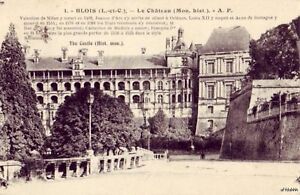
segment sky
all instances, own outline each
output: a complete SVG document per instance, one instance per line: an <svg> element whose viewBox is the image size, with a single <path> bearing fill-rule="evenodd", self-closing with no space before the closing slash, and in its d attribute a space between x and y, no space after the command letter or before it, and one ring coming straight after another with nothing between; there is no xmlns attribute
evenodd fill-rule
<svg viewBox="0 0 300 195"><path fill-rule="evenodd" d="M117 0L113 1L105 0L53 0L49 1L43 0L0 0L0 2L5 2L0 4L0 19L1 23L0 34L0 41L3 40L8 30L9 23L14 23L20 42L25 43L30 46L30 52L33 53L33 49L39 49L42 56L56 56L61 54L61 47L68 47L69 53L75 55L79 49L86 46L75 46L70 45L70 41L92 41L123 42L124 46L87 46L89 55L97 55L97 50L104 50L105 55L140 55L142 46L147 48L147 54L153 54L165 51L165 39L177 34L177 29L181 26L184 30L184 40L189 45L191 41L200 44L205 44L214 28L222 27L243 26L248 30L252 38L258 39L262 33L280 24L289 22L300 15L300 0L287 0L283 1L273 0L245 0L241 1L235 0L200 0L196 1L188 0L175 0L171 1L155 0ZM161 35L153 36L109 36L54 36L46 43L40 40L36 40L25 42L23 34L23 22L19 17L46 16L105 16L99 12L95 14L87 13L65 14L64 9L73 10L78 8L87 9L101 9L99 8L110 9L119 8L129 10L145 9L149 8L160 9L175 9L173 8L193 9L218 10L219 8L226 9L231 9L232 13L214 14L216 13L200 14L198 16L206 15L211 17L218 16L247 16L258 17L269 16L277 19L266 20L262 19L248 20L215 20L209 21L201 20L175 21L174 25L175 29L163 31ZM144 13L130 13L126 16L161 16L164 14L145 14ZM197 16L197 14L186 14L178 13L171 16Z"/></svg>

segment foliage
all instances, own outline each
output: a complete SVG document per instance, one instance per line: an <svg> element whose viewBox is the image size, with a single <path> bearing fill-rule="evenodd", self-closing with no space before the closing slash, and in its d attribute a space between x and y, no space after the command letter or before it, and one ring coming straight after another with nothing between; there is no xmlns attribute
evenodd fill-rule
<svg viewBox="0 0 300 195"><path fill-rule="evenodd" d="M36 105L36 96L34 91L31 86L26 70L25 58L20 44L17 38L14 26L11 24L8 32L2 44L0 54L0 101L2 104L2 108L5 118L4 124L0 131L1 137L1 142L5 143L6 149L2 149L4 145L1 144L1 151L5 153L0 154L3 158L21 160L27 158L32 150L36 150L40 151L43 145L43 134L44 130L38 112Z"/></svg>
<svg viewBox="0 0 300 195"><path fill-rule="evenodd" d="M288 24L283 24L276 27L266 32L257 40L252 40L250 43L250 55L252 59L248 75L253 79L264 79L287 78L291 78L295 75L292 74L293 71L298 71L299 57L298 57L296 41L300 39L297 35L295 25L292 23Z"/></svg>
<svg viewBox="0 0 300 195"><path fill-rule="evenodd" d="M52 135L50 139L50 146L55 156L60 157L65 157L84 156L88 148L89 110L89 106L87 102L90 93L94 95L94 101L92 105L92 147L95 152L98 153L102 152L107 149L115 149L118 147L130 147L136 144L136 141L140 139L141 131L133 124L133 115L129 107L120 99L111 97L107 95L103 95L99 90L94 89L84 88L71 96L60 106L57 112L55 121L52 128Z"/></svg>
<svg viewBox="0 0 300 195"><path fill-rule="evenodd" d="M162 135L167 131L168 127L168 120L162 109L159 109L157 113L152 117L151 117L148 119L150 127L150 130L151 134Z"/></svg>

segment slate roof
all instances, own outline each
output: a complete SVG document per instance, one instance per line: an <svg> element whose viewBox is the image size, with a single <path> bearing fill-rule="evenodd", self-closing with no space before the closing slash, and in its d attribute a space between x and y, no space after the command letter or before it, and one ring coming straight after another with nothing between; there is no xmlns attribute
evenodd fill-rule
<svg viewBox="0 0 300 195"><path fill-rule="evenodd" d="M85 70L90 70L103 69L101 70L110 69L144 69L163 68L167 68L166 63L164 56L158 55L150 56L146 56L142 55L140 56L105 56L103 65L98 66L97 61L97 57L88 57L84 58L83 62L85 65ZM59 58L48 57L44 58L40 58L39 63L34 63L32 59L26 60L27 70L33 70L37 71L48 70L71 70L73 64L69 63L65 63L61 62ZM76 57L71 57L68 59L76 59Z"/></svg>
<svg viewBox="0 0 300 195"><path fill-rule="evenodd" d="M220 52L240 51L241 50L249 50L250 36L248 32L245 27L239 26L233 26L235 27L225 28L221 28L221 27L214 29L205 45L200 49L201 54Z"/></svg>

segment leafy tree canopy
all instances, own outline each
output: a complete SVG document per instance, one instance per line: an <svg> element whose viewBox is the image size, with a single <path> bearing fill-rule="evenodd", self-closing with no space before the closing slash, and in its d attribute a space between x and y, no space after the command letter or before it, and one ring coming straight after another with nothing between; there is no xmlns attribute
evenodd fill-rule
<svg viewBox="0 0 300 195"><path fill-rule="evenodd" d="M299 58L298 54L296 41L299 40L299 35L297 35L297 29L299 32L299 25L294 21L300 21L300 16L298 19L293 21L292 23L280 25L272 29L261 35L261 37L257 40L252 40L250 44L250 54L252 59L249 70L249 76L253 79L266 79L289 78L293 78L295 71L299 71Z"/></svg>
<svg viewBox="0 0 300 195"><path fill-rule="evenodd" d="M8 159L23 160L28 157L33 150L40 151L43 145L43 134L44 130L38 112L36 105L36 96L34 91L31 86L26 70L25 58L20 44L16 35L15 29L13 24L11 24L8 32L2 44L0 54L0 95L1 109L5 117L3 126L0 130L1 139L0 140L1 145L0 150L0 155L4 159Z"/></svg>
<svg viewBox="0 0 300 195"><path fill-rule="evenodd" d="M140 137L141 133L140 129L136 127L133 121L133 115L128 105L125 104L122 100L105 95L103 95L100 91L95 89L83 88L66 100L59 108L57 112L55 121L52 128L52 134L50 138L50 143L52 151L56 157L69 157L84 156L88 147L89 112L88 98L90 93L94 95L94 101L92 105L92 147L95 152L98 153L102 152L107 149L115 149L119 147L132 147Z"/></svg>

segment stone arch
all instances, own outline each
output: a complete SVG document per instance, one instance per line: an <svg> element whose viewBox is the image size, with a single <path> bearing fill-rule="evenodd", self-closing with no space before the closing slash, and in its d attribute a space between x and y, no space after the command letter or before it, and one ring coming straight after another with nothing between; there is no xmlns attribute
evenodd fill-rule
<svg viewBox="0 0 300 195"><path fill-rule="evenodd" d="M151 85L149 81L144 81L143 84L143 90L150 90Z"/></svg>
<svg viewBox="0 0 300 195"><path fill-rule="evenodd" d="M132 85L133 89L134 90L140 90L140 83L138 81L135 81L135 83L134 81Z"/></svg>
<svg viewBox="0 0 300 195"><path fill-rule="evenodd" d="M111 90L111 84L108 82L104 82L103 85L104 90Z"/></svg>
<svg viewBox="0 0 300 195"><path fill-rule="evenodd" d="M71 84L68 82L64 83L65 92L66 91L71 91Z"/></svg>
<svg viewBox="0 0 300 195"><path fill-rule="evenodd" d="M58 103L58 97L54 95L55 96L51 96L51 103Z"/></svg>
<svg viewBox="0 0 300 195"><path fill-rule="evenodd" d="M37 83L36 87L37 85L37 91L39 91L39 92L44 90L43 85L43 83Z"/></svg>
<svg viewBox="0 0 300 195"><path fill-rule="evenodd" d="M140 96L139 95L135 95L132 97L133 103L139 103L140 101Z"/></svg>
<svg viewBox="0 0 300 195"><path fill-rule="evenodd" d="M163 82L162 81L158 81L157 84L157 89L159 90L163 90Z"/></svg>
<svg viewBox="0 0 300 195"><path fill-rule="evenodd" d="M85 82L84 84L84 88L91 88L91 83L89 82Z"/></svg>
<svg viewBox="0 0 300 195"><path fill-rule="evenodd" d="M44 103L44 99L43 96L38 96L37 99L39 104L43 104Z"/></svg>
<svg viewBox="0 0 300 195"><path fill-rule="evenodd" d="M177 102L182 103L182 95L180 94L178 94L177 98Z"/></svg>
<svg viewBox="0 0 300 195"><path fill-rule="evenodd" d="M51 86L51 91L57 91L58 90L58 86L57 83L53 82L52 84L51 82L50 88Z"/></svg>
<svg viewBox="0 0 300 195"><path fill-rule="evenodd" d="M182 80L178 80L177 85L178 85L178 89L182 89L183 87L183 85Z"/></svg>
<svg viewBox="0 0 300 195"><path fill-rule="evenodd" d="M80 90L81 86L81 83L77 82L74 84L75 90L76 92Z"/></svg>
<svg viewBox="0 0 300 195"><path fill-rule="evenodd" d="M125 83L122 81L118 83L118 90L125 90Z"/></svg>
<svg viewBox="0 0 300 195"><path fill-rule="evenodd" d="M172 101L171 99L172 103L176 103L176 97L174 93L171 97Z"/></svg>
<svg viewBox="0 0 300 195"><path fill-rule="evenodd" d="M125 102L125 96L123 95L119 95L118 97L121 101Z"/></svg>

